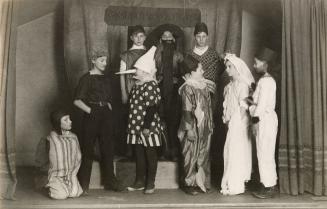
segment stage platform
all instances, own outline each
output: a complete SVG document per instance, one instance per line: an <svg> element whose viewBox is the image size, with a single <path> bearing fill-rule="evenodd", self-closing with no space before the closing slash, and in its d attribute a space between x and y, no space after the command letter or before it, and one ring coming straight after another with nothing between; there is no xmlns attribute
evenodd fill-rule
<svg viewBox="0 0 327 209"><path fill-rule="evenodd" d="M250 192L241 195L231 196L224 196L219 193L215 187L210 194L200 194L196 196L189 196L179 189L157 189L153 195L144 195L142 191L132 192L122 192L118 193L101 189L92 189L89 196L77 198L70 198L66 200L53 200L38 192L34 191L33 186L33 169L29 167L23 168L18 168L18 182L16 195L17 201L5 200L0 200L0 208L5 209L91 209L118 208L178 208L189 209L193 208L212 209L216 208L219 209L239 208L254 209L277 209L281 208L292 209L298 208L309 209L327 208L327 197L318 197L307 194L296 196L281 194L272 199L262 200L253 197Z"/></svg>
<svg viewBox="0 0 327 209"><path fill-rule="evenodd" d="M176 189L179 187L178 182L178 166L177 162L165 161L159 161L158 164L156 179L156 188L161 189ZM124 184L126 186L132 185L134 181L135 177L135 163L129 160L122 158L117 158L114 163L114 167L116 175ZM104 187L101 183L100 166L98 162L94 162L93 164L91 177L90 188L93 189L101 189Z"/></svg>

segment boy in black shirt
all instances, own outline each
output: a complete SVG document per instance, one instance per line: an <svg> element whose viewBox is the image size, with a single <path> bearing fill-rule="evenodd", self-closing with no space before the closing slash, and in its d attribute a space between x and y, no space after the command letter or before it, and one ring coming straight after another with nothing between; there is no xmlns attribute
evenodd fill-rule
<svg viewBox="0 0 327 209"><path fill-rule="evenodd" d="M74 104L76 106L84 112L82 135L80 144L82 153L82 163L78 174L79 180L85 194L87 194L89 187L91 173L93 160L93 153L96 137L99 137L101 157L101 165L103 172L104 188L108 190L120 191L125 190L117 180L114 174L113 159L114 155L113 150L112 125L112 108L111 104L112 100L110 84L109 78L104 73L107 63L107 53L104 51L93 51L91 55L93 66L91 70L82 76L77 87Z"/></svg>

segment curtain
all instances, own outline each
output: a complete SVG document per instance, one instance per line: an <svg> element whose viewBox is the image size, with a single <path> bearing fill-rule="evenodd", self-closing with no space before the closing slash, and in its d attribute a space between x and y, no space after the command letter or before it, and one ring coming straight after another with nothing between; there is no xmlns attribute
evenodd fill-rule
<svg viewBox="0 0 327 209"><path fill-rule="evenodd" d="M1 10L0 19L0 64L0 159L0 199L14 199L14 196L16 185L15 150L15 142L14 137L15 129L15 125L14 121L15 117L15 57L16 31L16 19L14 15L14 10L15 8L13 0L8 0L4 1L0 1L0 12Z"/></svg>
<svg viewBox="0 0 327 209"><path fill-rule="evenodd" d="M240 54L242 33L241 35L242 21L242 6L239 5L242 4L238 1L229 1L226 0L222 1L216 1L216 6L215 21L214 19L215 25L215 34L214 38L215 48L219 54L226 52L235 53L238 57Z"/></svg>
<svg viewBox="0 0 327 209"><path fill-rule="evenodd" d="M318 195L327 195L327 97L327 67L326 63L327 57L327 44L326 40L327 34L327 1L323 0L282 0L283 16L282 51L281 115L279 155L279 176L280 192L295 195L309 192Z"/></svg>

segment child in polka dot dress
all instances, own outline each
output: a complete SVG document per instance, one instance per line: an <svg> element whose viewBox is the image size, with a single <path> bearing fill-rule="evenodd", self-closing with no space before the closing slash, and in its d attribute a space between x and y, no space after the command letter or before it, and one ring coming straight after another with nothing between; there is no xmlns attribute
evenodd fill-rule
<svg viewBox="0 0 327 209"><path fill-rule="evenodd" d="M157 157L157 147L161 146L161 136L163 133L163 129L158 112L158 106L161 99L160 92L155 76L156 69L153 57L156 47L153 46L149 51L137 60L134 66L136 70L135 76L136 82L131 91L129 102L129 113L127 133L128 133L127 140L127 144L131 144L134 145L136 158L136 176L134 184L128 188L128 191L144 190L145 195L154 193L155 183L154 185L156 175L158 158Z"/></svg>

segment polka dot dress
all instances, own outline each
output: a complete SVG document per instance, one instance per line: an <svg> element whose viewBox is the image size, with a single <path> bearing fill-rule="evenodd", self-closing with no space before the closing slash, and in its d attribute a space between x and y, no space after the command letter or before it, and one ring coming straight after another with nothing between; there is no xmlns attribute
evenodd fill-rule
<svg viewBox="0 0 327 209"><path fill-rule="evenodd" d="M129 102L130 106L129 110L128 123L128 131L127 144L142 144L145 146L161 146L161 141L160 136L163 131L163 127L160 120L158 113L155 113L154 117L152 121L149 129L150 133L149 137L143 136L142 131L147 108L151 106L158 105L161 99L159 87L155 81L151 81L145 83L141 85L134 85L131 91Z"/></svg>

